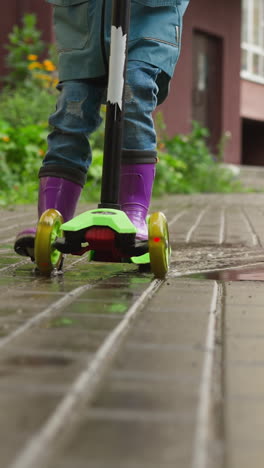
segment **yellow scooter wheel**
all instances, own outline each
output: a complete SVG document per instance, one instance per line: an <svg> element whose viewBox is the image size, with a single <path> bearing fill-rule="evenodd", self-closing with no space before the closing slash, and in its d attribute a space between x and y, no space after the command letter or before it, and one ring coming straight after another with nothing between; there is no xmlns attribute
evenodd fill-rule
<svg viewBox="0 0 264 468"><path fill-rule="evenodd" d="M57 210L53 209L47 209L42 215L39 220L37 227L34 250L35 260L38 268L41 274L49 275L55 268L59 268L61 264L62 258L62 253L57 250L53 248L53 244L57 237L62 237L62 233L61 226L63 223L63 217Z"/></svg>
<svg viewBox="0 0 264 468"><path fill-rule="evenodd" d="M157 212L150 215L148 223L149 247L150 265L153 273L155 277L160 279L164 279L167 273L169 268L170 256L169 233L168 226L166 218L164 214L160 212Z"/></svg>

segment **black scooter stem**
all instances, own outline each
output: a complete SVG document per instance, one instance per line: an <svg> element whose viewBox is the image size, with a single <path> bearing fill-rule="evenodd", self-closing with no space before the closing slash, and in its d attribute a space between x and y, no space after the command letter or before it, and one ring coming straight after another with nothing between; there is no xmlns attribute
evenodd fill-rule
<svg viewBox="0 0 264 468"><path fill-rule="evenodd" d="M98 208L110 208L121 209L118 202L119 194L121 155L123 135L124 105L124 96L126 73L128 38L130 19L130 0L112 0L111 42L110 47L109 70L106 115L104 149L103 166L101 192L101 201Z"/></svg>

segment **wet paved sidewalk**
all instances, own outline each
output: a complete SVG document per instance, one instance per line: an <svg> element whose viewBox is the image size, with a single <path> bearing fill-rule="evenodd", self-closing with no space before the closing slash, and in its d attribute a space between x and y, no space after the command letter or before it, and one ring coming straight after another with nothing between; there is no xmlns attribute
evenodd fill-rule
<svg viewBox="0 0 264 468"><path fill-rule="evenodd" d="M139 273L133 265L88 263L85 257L67 257L63 274L49 279L36 276L31 262L15 255L12 249L14 235L20 228L34 224L35 211L34 207L18 207L13 211L1 210L0 245L0 441L0 468L262 468L264 452L264 249L264 194L222 195L173 196L154 203L153 209L164 210L169 221L173 251L170 272L165 282L154 280L149 273Z"/></svg>

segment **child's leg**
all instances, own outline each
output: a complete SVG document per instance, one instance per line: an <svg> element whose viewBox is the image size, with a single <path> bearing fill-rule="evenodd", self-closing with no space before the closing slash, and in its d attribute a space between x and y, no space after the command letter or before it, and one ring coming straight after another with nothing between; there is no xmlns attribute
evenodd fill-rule
<svg viewBox="0 0 264 468"><path fill-rule="evenodd" d="M178 59L180 51L182 26L182 18L188 4L189 0L180 0L169 2L158 0L140 0L131 3L131 25L129 39L129 52L128 75L127 79L125 132L120 200L123 209L138 229L137 238L142 239L147 239L147 228L145 220L150 201L155 171L156 147L156 136L152 118L152 114L158 103L163 102L168 93L168 85Z"/></svg>
<svg viewBox="0 0 264 468"><path fill-rule="evenodd" d="M96 130L101 123L100 108L105 87L96 84L91 80L75 80L71 81L66 81L59 84L60 95L55 113L51 115L49 122L53 129L48 138L48 150L43 162L39 175L41 177L49 176L62 177L83 186L86 180L87 171L91 163L91 150L88 138L90 134Z"/></svg>
<svg viewBox="0 0 264 468"><path fill-rule="evenodd" d="M91 150L87 136L97 128L101 121L99 111L104 90L103 86L96 86L88 80L62 82L59 86L61 93L58 102L56 112L49 118L53 129L48 139L48 150L39 174L40 178L38 208L38 217L47 209L52 208L59 210L65 221L72 218L83 186L86 179L86 173L91 161ZM34 252L35 227L21 231L17 236L14 248L20 255L30 256L33 260Z"/></svg>
<svg viewBox="0 0 264 468"><path fill-rule="evenodd" d="M136 61L128 62L127 75L125 119L124 140L122 157L120 199L121 208L125 211L130 219L137 228L137 238L140 240L146 240L148 236L146 218L151 198L152 190L155 174L155 166L157 157L156 146L156 134L153 121L152 114L157 105L157 97L159 89L157 83L157 79L160 73L160 69L142 62Z"/></svg>

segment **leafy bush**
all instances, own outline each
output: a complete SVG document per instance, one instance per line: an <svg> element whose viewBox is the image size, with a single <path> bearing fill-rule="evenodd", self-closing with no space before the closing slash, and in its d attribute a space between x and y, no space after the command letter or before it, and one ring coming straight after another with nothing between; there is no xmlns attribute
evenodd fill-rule
<svg viewBox="0 0 264 468"><path fill-rule="evenodd" d="M13 90L12 89L5 87L0 94L0 118L15 128L42 123L48 126L47 121L49 114L55 109L56 99L56 95L47 92L46 89L38 89L32 88L30 92L26 88L20 87Z"/></svg>
<svg viewBox="0 0 264 468"><path fill-rule="evenodd" d="M54 110L57 96L56 86L58 81L56 65L52 59L53 55L53 48L44 43L41 38L41 34L36 27L36 15L26 14L23 19L21 28L15 25L9 36L7 62L9 73L5 81L5 85L0 94L0 178L1 188L0 205L22 202L32 202L36 200L37 194L38 178L37 174L47 147L46 141L49 130L47 120L50 113ZM46 58L39 59L39 53L45 52Z"/></svg>
<svg viewBox="0 0 264 468"><path fill-rule="evenodd" d="M6 204L22 202L32 202L36 200L36 196L38 183L38 171L41 164L41 159L44 155L46 150L46 140L48 132L46 124L29 125L20 127L14 127L4 121L0 121L0 165L1 169L0 178L1 187L0 204L4 205Z"/></svg>
<svg viewBox="0 0 264 468"><path fill-rule="evenodd" d="M12 89L20 87L28 88L28 92L32 90L32 86L40 88L48 88L50 92L57 83L57 72L55 62L54 46L46 44L41 38L41 33L37 28L37 19L35 14L25 14L22 20L22 26L15 25L8 36L9 42L5 47L8 52L6 59L9 73L5 81ZM38 59L40 54L46 55L42 60Z"/></svg>
<svg viewBox="0 0 264 468"><path fill-rule="evenodd" d="M13 87L17 86L18 83L25 83L30 75L30 71L28 68L27 57L32 56L36 57L45 49L45 45L41 38L41 33L36 26L37 21L36 19L36 15L32 14L25 14L22 19L22 27L15 25L8 37L10 42L5 46L8 52L6 62L9 69L9 73L6 81Z"/></svg>
<svg viewBox="0 0 264 468"><path fill-rule="evenodd" d="M213 156L207 145L206 141L209 134L207 129L203 128L198 122L193 122L193 127L191 133L187 135L176 135L170 139L166 134L160 114L158 117L158 132L159 138L158 147L160 148L156 179L154 187L154 196L162 195L162 193L168 193L231 192L243 191L243 187L230 170L221 167L219 163L221 161L225 137L221 139L219 150L219 154Z"/></svg>

